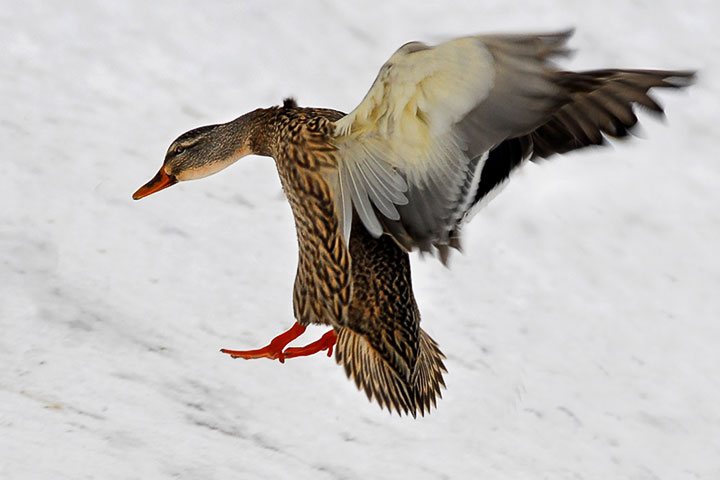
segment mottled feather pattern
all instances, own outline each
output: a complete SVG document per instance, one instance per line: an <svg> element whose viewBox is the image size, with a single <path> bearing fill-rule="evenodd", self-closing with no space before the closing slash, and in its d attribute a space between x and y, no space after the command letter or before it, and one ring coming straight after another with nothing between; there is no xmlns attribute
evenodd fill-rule
<svg viewBox="0 0 720 480"><path fill-rule="evenodd" d="M350 244L353 267L353 296L346 325L338 331L336 358L359 388L365 391L369 399L374 399L382 406L399 413L422 414L434 406L444 384L442 375L445 371L442 354L436 344L420 327L420 315L413 295L408 254L398 247L390 237L384 236L377 240L361 227L358 218Z"/></svg>
<svg viewBox="0 0 720 480"><path fill-rule="evenodd" d="M294 214L299 248L299 258L293 298L296 318L301 325L321 324L339 327L344 321L351 296L350 259L340 228L333 194L324 179L322 172L337 165L332 154L334 148L327 141L327 119L320 114L335 118L340 114L329 110L302 109L288 105L286 100L284 107L276 112L274 121L276 128L274 157L282 185Z"/></svg>
<svg viewBox="0 0 720 480"><path fill-rule="evenodd" d="M336 164L335 148L328 143L329 120L323 114L331 118L337 114L317 110L286 107L277 113L279 143L275 159L283 187L294 214L300 254L294 290L294 311L299 324L323 324L332 326L338 333L336 359L363 390L382 405L400 412L416 415L418 410L422 414L435 404L442 385L443 357L436 345L419 327L420 317L412 292L408 255L389 236L377 240L357 221L346 245L340 225L336 204L324 171Z"/></svg>
<svg viewBox="0 0 720 480"><path fill-rule="evenodd" d="M435 405L443 387L444 357L437 345L420 327L420 316L412 290L408 251L436 252L445 264L452 248L460 248L460 226L504 187L512 172L525 162L605 143L607 138L626 138L637 123L636 105L662 116L662 106L648 93L655 88L681 88L693 82L693 71L610 69L573 72L559 70L551 61L568 53L565 45L571 31L545 34L483 35L459 38L432 47L415 41L402 46L385 64L362 102L348 115L334 110L299 107L293 99L286 99L281 106L255 110L230 122L191 130L172 143L161 171L134 195L136 199L180 181L208 176L250 153L273 157L295 220L299 254L293 297L295 318L300 325L277 337L283 341L309 323L331 326L336 335L336 359L370 399L400 414L422 415ZM259 355L282 359L282 351L240 351L242 358L255 358Z"/></svg>

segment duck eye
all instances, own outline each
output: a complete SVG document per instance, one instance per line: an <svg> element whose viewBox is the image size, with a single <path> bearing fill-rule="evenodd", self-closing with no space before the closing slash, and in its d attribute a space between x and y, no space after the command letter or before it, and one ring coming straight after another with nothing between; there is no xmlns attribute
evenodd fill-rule
<svg viewBox="0 0 720 480"><path fill-rule="evenodd" d="M175 154L177 155L181 154L184 150L185 149L181 146L177 146L174 151Z"/></svg>

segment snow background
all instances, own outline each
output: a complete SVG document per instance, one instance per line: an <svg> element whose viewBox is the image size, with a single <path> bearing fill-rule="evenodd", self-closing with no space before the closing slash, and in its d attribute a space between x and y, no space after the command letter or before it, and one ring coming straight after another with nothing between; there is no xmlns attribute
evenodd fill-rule
<svg viewBox="0 0 720 480"><path fill-rule="evenodd" d="M565 0L454 2L206 2L132 0L124 2L7 2L0 11L0 441L0 479L241 478L349 479L386 478L720 479L720 187L720 161L717 157L720 57L720 5L715 0L578 2ZM408 40L436 41L466 33L557 29L577 26L571 45L579 51L566 67L698 68L699 83L686 92L659 93L669 117L665 123L643 116L642 140L526 166L499 197L465 229L465 254L453 256L451 270L430 259L413 258L415 289L425 327L447 353L447 388L437 410L422 419L398 418L368 402L334 362L321 355L280 363L228 359L218 348L258 348L292 324L291 292L297 254L291 215L271 160L250 156L217 176L177 186L136 203L130 195L156 172L172 139L192 127L229 120L256 107L278 104L285 95L295 95L300 104L351 110L363 97L383 61ZM324 330L312 329L302 340L312 341Z"/></svg>

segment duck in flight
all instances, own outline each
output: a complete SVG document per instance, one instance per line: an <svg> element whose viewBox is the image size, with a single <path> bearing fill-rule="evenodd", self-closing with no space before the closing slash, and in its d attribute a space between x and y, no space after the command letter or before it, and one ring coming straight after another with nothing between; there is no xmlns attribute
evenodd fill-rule
<svg viewBox="0 0 720 480"><path fill-rule="evenodd" d="M513 170L528 160L535 160L628 136L637 119L633 109L638 105L661 116L664 110L648 93L652 88L682 88L693 82L693 71L610 69L575 72L558 69L550 60L567 55L566 43L572 31L543 34L481 35L458 38L435 46L413 41L399 48L383 66L363 101L349 115L332 109L301 107L289 98L280 106L257 109L227 123L205 126L185 132L170 145L159 173L132 195L137 200L181 181L201 178L218 172L248 154L273 157L296 223L299 257L293 295L295 324L264 347L254 350L221 350L235 358L268 358L281 360L327 350L371 401L402 414L425 414L441 395L445 368L438 344L420 327L420 315L413 295L408 251L434 252L445 264L451 248L460 248L460 227L506 183ZM310 323L332 327L321 339L302 347L287 347Z"/></svg>

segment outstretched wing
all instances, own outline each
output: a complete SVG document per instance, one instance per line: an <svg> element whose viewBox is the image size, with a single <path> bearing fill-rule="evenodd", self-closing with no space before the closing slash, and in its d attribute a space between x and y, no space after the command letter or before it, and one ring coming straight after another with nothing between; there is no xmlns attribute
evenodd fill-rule
<svg viewBox="0 0 720 480"><path fill-rule="evenodd" d="M584 72L559 71L549 62L552 57L566 54L565 43L571 31L551 34L478 36L461 38L432 47L415 42L404 45L386 62L364 100L349 114L335 122L334 142L339 152L338 193L343 205L341 216L346 240L349 236L353 206L368 231L376 237L387 232L408 251L416 247L427 252L437 247L443 261L450 246L456 246L456 228L505 183L511 171L528 158L540 158L604 142L606 137L625 137L638 120L632 109L636 103L662 115L662 109L647 93L653 87L679 88L690 84L694 72L651 70L600 70Z"/></svg>
<svg viewBox="0 0 720 480"><path fill-rule="evenodd" d="M340 151L339 184L345 206L352 203L365 227L376 237L387 231L408 250L416 246L424 250L451 243L450 234L472 200L478 177L489 150L507 138L527 134L546 120L549 114L568 101L567 92L553 80L555 71L548 62L549 57L565 53L564 45L571 32L541 35L492 35L461 38L432 47L416 42L401 47L384 65L369 92L355 110L336 122L334 142ZM343 220L347 239L351 222L348 214Z"/></svg>

